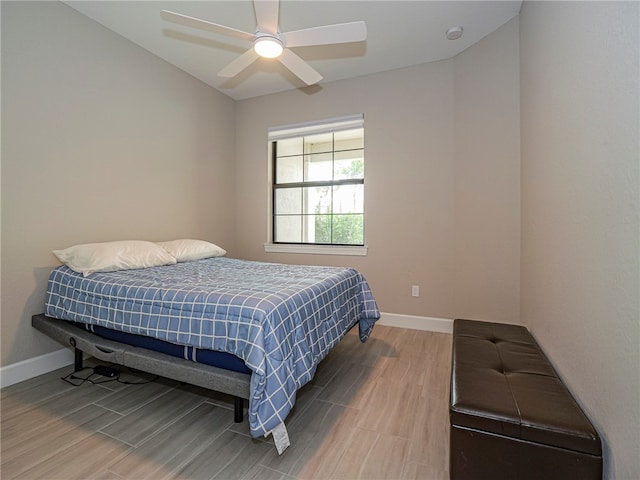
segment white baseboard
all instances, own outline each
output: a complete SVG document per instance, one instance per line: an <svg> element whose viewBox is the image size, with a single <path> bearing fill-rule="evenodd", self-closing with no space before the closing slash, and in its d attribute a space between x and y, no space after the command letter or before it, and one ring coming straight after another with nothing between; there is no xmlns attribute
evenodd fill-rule
<svg viewBox="0 0 640 480"><path fill-rule="evenodd" d="M6 387L74 363L74 353L69 349L62 349L50 353L16 363L0 368L0 388ZM437 318L387 313L382 312L378 324L388 326L445 333L453 333L453 320Z"/></svg>
<svg viewBox="0 0 640 480"><path fill-rule="evenodd" d="M381 317L377 324L395 327L429 331L444 333L453 333L453 319L447 319L398 314L387 313L381 312Z"/></svg>
<svg viewBox="0 0 640 480"><path fill-rule="evenodd" d="M74 363L74 354L72 350L64 348L60 350L5 366L0 369L0 389L14 384L52 371Z"/></svg>

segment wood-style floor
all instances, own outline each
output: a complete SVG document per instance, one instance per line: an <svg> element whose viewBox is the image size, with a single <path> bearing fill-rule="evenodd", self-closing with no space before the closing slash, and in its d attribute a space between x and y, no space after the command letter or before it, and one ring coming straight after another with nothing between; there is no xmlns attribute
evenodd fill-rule
<svg viewBox="0 0 640 480"><path fill-rule="evenodd" d="M254 439L250 437L247 423L235 424L233 420L233 399L228 396L161 378L142 384L127 384L114 381L97 385L72 386L59 379L73 369L69 367L3 389L1 393L1 458L0 474L2 479L254 479L258 480L313 479L448 479L448 408L451 336L446 334L388 327L378 325L367 343L360 344L354 328L319 366L314 380L299 391L296 405L286 422L291 444L282 456L277 455L272 439ZM122 373L121 380L143 382L152 379L144 374ZM94 376L97 381L106 377Z"/></svg>

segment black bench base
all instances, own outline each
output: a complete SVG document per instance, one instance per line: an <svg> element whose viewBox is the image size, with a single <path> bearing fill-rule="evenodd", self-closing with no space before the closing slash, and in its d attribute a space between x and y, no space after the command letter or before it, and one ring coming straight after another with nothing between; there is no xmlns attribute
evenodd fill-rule
<svg viewBox="0 0 640 480"><path fill-rule="evenodd" d="M590 480L601 480L602 461L601 457L511 438L467 428L452 426L450 434L450 449L458 454L451 456L451 479L488 480L510 479L515 480L567 480L571 479Z"/></svg>

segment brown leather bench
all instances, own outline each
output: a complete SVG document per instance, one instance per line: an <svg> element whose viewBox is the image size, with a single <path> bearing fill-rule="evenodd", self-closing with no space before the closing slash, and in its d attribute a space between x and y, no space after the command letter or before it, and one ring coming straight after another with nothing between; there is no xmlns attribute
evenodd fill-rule
<svg viewBox="0 0 640 480"><path fill-rule="evenodd" d="M602 453L600 439L595 429L558 376L526 327L470 320L456 319L454 323L450 411L450 475L452 480L471 479L513 479L522 480L531 479L558 480L577 479L586 480L602 478Z"/></svg>

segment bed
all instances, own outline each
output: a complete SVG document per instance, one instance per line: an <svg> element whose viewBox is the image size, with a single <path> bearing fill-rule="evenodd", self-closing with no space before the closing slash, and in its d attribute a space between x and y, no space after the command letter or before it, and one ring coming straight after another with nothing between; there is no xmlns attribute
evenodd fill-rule
<svg viewBox="0 0 640 480"><path fill-rule="evenodd" d="M285 449L277 442L284 436L287 443L284 421L295 403L296 391L312 379L318 364L352 327L358 326L361 341L366 341L380 315L367 281L357 270L348 268L289 265L248 261L220 256L159 266L84 275L64 265L53 270L49 279L44 312L33 325L54 338L68 338L68 328L83 332L76 324L84 326L87 334L106 338L109 346L126 344L135 346L136 368L146 365L150 371L156 361L166 362L161 370L176 369L185 373L176 375L186 381L217 390L219 381L237 385L233 388L223 387L219 390L249 399L248 418L251 434L256 437L273 434L279 451ZM237 368L202 359L216 352L235 359ZM147 342L176 346L179 358L168 361L165 352ZM80 338L90 354L91 337L75 335ZM134 338L133 343L117 338L123 334ZM135 338L147 339L141 349L135 342ZM196 379L197 375L216 380L209 382ZM62 335L53 330L65 330Z"/></svg>

